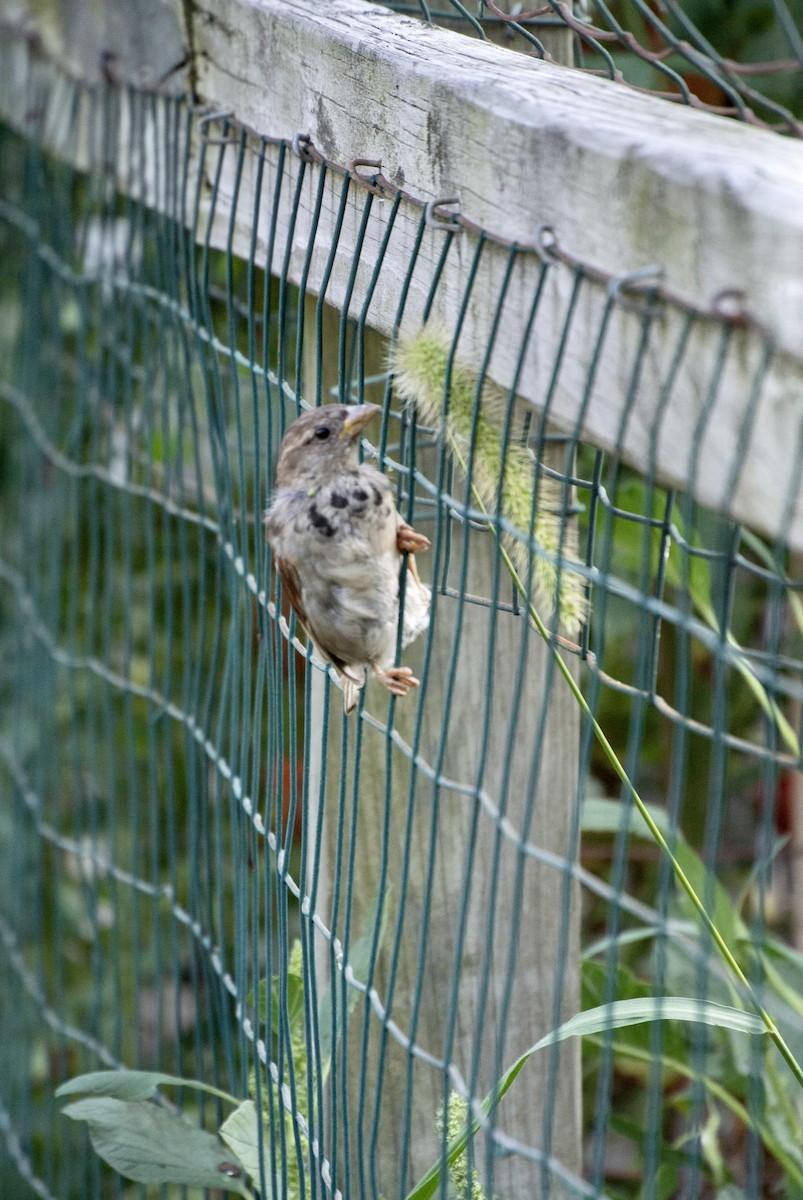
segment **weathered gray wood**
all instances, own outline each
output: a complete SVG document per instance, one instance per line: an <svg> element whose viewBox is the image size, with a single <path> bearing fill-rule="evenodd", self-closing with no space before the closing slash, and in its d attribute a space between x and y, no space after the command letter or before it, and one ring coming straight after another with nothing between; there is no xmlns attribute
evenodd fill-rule
<svg viewBox="0 0 803 1200"><path fill-rule="evenodd" d="M751 328L736 331L721 379L712 386L723 327L716 320L697 324L678 375L667 385L668 368L682 332L682 316L671 308L654 324L637 379L632 370L641 329L640 315L617 308L598 347L604 288L584 287L549 408L555 422L572 428L582 411L585 438L620 453L642 470L650 463L661 481L692 490L699 500L762 531L803 547L803 511L795 466L803 372L803 146L769 133L635 93L628 89L405 18L357 0L215 0L215 4L186 6L185 42L194 49L198 99L232 112L261 132L285 136L305 132L330 159L346 165L355 157L382 159L384 176L426 199L459 194L463 212L488 228L529 242L540 223L552 223L562 247L616 275L658 263L670 289L704 309L723 288L738 288L745 308L757 316L782 348L753 396L763 346ZM573 282L570 270L552 270L518 390L535 407L544 405ZM373 327L389 332L420 211L402 206L369 318ZM490 370L500 384L510 383L534 278L534 258L514 272ZM484 253L460 351L468 359L481 353L505 263L505 255L491 247ZM337 306L345 295L365 192L354 187L327 296ZM449 324L454 320L475 245L464 235L443 276L436 312ZM331 245L340 181L332 179L326 193L307 285L312 292L320 285ZM352 312L361 306L390 206L378 201L373 210L352 298ZM419 317L443 234L427 231L407 310L412 325ZM290 277L298 280L304 265L315 189L310 171L290 257ZM213 229L213 243L227 244L236 154L226 154ZM251 247L253 160L240 186L234 250L245 255ZM19 123L19 88L6 84L1 110ZM276 262L284 254L288 208L280 220ZM0 80L13 71L15 50L6 46ZM257 255L264 256L266 226L258 238ZM749 415L749 437L740 442Z"/></svg>
<svg viewBox="0 0 803 1200"><path fill-rule="evenodd" d="M356 814L351 789L358 720L348 720L348 763L344 808L340 811L342 706L339 692L332 691L328 740L322 744L323 676L315 677L308 836L315 835L321 766L326 762L324 836L317 884L321 919L330 922L335 881L347 896L349 836L338 867L338 816L357 837L352 849L357 866L349 907L342 902L334 932L342 940L348 918L354 931L385 896L387 928L373 982L379 1000L403 1034L437 1060L451 1059L468 1083L478 1054L473 1092L481 1098L506 1066L553 1025L556 981L562 990L562 1017L579 1010L579 911L576 887L568 889L572 907L564 909L564 874L521 854L500 828L499 811L507 832L558 856L570 856L577 783L579 710L559 677L547 688L548 652L520 618L473 604L462 605L449 595L436 598L432 655L421 692L396 703L393 729L411 746L420 706L422 734L416 748L422 762L441 767L438 787L424 769L411 774L409 755L396 745L389 757L386 734L363 722ZM381 1193L394 1196L421 1177L437 1156L436 1115L443 1099L444 1072L409 1056L371 1011L368 1061L359 1056L363 1026L356 1013L349 1026L349 1082L352 1162L356 1165L356 1126L360 1123L368 1146L374 1115L378 1113L377 1171ZM551 1153L568 1169L581 1173L580 1066L578 1045L563 1046L557 1073L547 1055L531 1062L500 1113L499 1129L525 1146L544 1146L544 1112L552 1113ZM464 549L468 556L467 593L488 598L493 594L493 544L488 534L474 530L465 539L454 530L448 584L458 587ZM497 1163L493 1188L510 1200L535 1200L541 1193L539 1169L522 1157ZM307 307L307 395L314 395L314 301ZM380 722L387 720L388 694L371 681L365 707ZM365 369L368 375L386 359L383 339L369 338ZM327 307L323 327L324 347L337 346L339 314ZM426 645L424 638L403 652L403 661L421 674ZM324 396L337 381L336 355L324 351ZM318 940L317 968L328 980L327 946ZM432 572L431 555L421 555L418 564L424 579ZM435 456L418 463L434 477ZM484 1166L484 1142L479 1139L478 1166ZM453 1044L448 1044L450 1014L455 1023ZM379 1066L380 1043L385 1043L383 1072ZM551 1196L563 1194L553 1177Z"/></svg>
<svg viewBox="0 0 803 1200"><path fill-rule="evenodd" d="M0 17L3 22L34 33L43 51L78 78L93 82L106 79L179 93L186 87L188 47L181 0L126 0L123 5L116 0L4 0Z"/></svg>

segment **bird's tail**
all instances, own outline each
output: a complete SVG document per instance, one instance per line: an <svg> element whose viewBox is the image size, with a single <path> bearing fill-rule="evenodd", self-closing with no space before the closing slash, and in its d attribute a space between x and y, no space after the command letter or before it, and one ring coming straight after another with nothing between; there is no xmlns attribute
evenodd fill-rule
<svg viewBox="0 0 803 1200"><path fill-rule="evenodd" d="M347 715L357 706L360 692L365 685L366 675L364 669L359 673L359 668L348 667L341 670L341 678L343 686L344 704L344 710Z"/></svg>

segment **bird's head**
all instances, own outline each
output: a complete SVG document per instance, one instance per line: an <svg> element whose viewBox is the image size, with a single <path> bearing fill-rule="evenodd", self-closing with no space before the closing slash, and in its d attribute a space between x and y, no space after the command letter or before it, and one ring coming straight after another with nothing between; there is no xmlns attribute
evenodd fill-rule
<svg viewBox="0 0 803 1200"><path fill-rule="evenodd" d="M380 409L374 404L357 405L333 405L323 406L304 413L289 428L282 441L277 465L276 480L278 487L299 487L308 484L318 485L330 477L352 469L357 464L359 436Z"/></svg>

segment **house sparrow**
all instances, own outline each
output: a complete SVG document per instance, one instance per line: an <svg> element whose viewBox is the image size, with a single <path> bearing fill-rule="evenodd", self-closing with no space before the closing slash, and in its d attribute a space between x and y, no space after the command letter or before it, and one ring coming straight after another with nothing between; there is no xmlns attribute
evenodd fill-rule
<svg viewBox="0 0 803 1200"><path fill-rule="evenodd" d="M409 554L405 587L402 645L406 645L428 627L431 593L418 577L413 553L429 548L429 540L406 524L395 506L392 487L386 476L358 459L359 436L379 409L375 404L323 406L305 413L291 425L281 444L276 473L276 488L265 518L267 534L287 598L322 656L334 665L342 677L346 713L355 707L369 667L391 694L401 696L420 684L408 667L392 666L397 641L402 553Z"/></svg>

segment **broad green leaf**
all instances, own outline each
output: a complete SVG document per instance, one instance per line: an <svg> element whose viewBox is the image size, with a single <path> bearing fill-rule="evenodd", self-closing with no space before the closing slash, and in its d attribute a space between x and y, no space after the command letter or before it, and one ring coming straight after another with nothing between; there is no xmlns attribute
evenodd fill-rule
<svg viewBox="0 0 803 1200"><path fill-rule="evenodd" d="M787 1084L786 1077L779 1074L771 1062L766 1065L765 1077L765 1103L761 1117L780 1146L779 1161L784 1161L788 1172L790 1161L796 1168L798 1185L803 1187L803 1097L798 1090L793 1091Z"/></svg>
<svg viewBox="0 0 803 1200"><path fill-rule="evenodd" d="M287 1020L291 1037L295 1033L304 1031L304 987L303 968L299 962L297 970L291 957L286 977ZM276 976L273 980L272 1026L274 1034L278 1036L280 1031L283 994L284 989L280 987L280 977Z"/></svg>
<svg viewBox="0 0 803 1200"><path fill-rule="evenodd" d="M296 939L289 955L287 969L284 975L286 979L286 989L280 989L280 974L275 975L272 980L262 979L259 984L257 995L258 1000L257 1011L258 1020L264 1024L267 1020L269 1011L268 1000L268 988L270 987L271 1002L270 1007L271 1025L274 1035L278 1036L280 1029L280 1018L283 996L282 991L286 992L288 1025L291 1034L304 1028L304 983L299 941ZM246 1001L246 1010L251 1011L254 1003L254 992L249 992Z"/></svg>
<svg viewBox="0 0 803 1200"><path fill-rule="evenodd" d="M256 1185L260 1187L260 1120L257 1108L253 1101L247 1099L229 1116L219 1130L220 1137L234 1154ZM270 1164L268 1148L263 1149L263 1166L265 1174L266 1191L260 1193L264 1200L270 1200L273 1194L270 1181Z"/></svg>
<svg viewBox="0 0 803 1200"><path fill-rule="evenodd" d="M790 1036L797 1042L803 1045L803 971L800 964L792 957L796 952L788 947L790 957L775 953L775 947L772 942L768 941L761 959L762 969L765 975L767 986L789 1009L788 1015L778 1010L777 1017L778 1024L786 1027ZM797 1052L803 1053L803 1049Z"/></svg>
<svg viewBox="0 0 803 1200"><path fill-rule="evenodd" d="M67 1081L57 1088L55 1095L59 1098L72 1095L77 1095L113 1097L121 1100L138 1101L154 1098L160 1085L174 1082L173 1077L161 1073L133 1070L104 1070L81 1075Z"/></svg>
<svg viewBox="0 0 803 1200"><path fill-rule="evenodd" d="M765 1027L759 1018L742 1010L687 997L642 997L616 1002L579 1013L537 1042L512 1065L480 1105L485 1117L496 1108L530 1058L539 1050L573 1037L594 1035L610 1030L653 1020L677 1020L728 1028L752 1034L765 1033ZM439 1159L408 1195L406 1200L427 1200L434 1195L440 1185L441 1163ZM464 1150L469 1140L480 1129L480 1121L474 1120L470 1129L448 1145L447 1165L451 1165Z"/></svg>
<svg viewBox="0 0 803 1200"><path fill-rule="evenodd" d="M67 1105L62 1112L73 1120L87 1121L92 1145L101 1158L126 1178L145 1184L177 1183L192 1187L233 1191L251 1199L252 1192L245 1182L245 1169L218 1137L190 1124L180 1116L151 1103L126 1101L99 1096L82 1099Z"/></svg>
<svg viewBox="0 0 803 1200"><path fill-rule="evenodd" d="M268 988L269 980L263 977L259 982L256 994L256 1018L259 1022L264 1024L267 1018L268 1009L267 1004ZM255 992L252 990L246 994L245 1008L249 1015L254 1010L255 1002Z"/></svg>
<svg viewBox="0 0 803 1200"><path fill-rule="evenodd" d="M783 741L796 758L800 758L800 744L793 728L780 707L758 679L749 660L744 654L740 645L729 631L727 637L728 644L740 654L734 660L734 666L742 676L766 716L773 720ZM718 632L716 622L711 626Z"/></svg>
<svg viewBox="0 0 803 1200"><path fill-rule="evenodd" d="M780 939L771 935L767 935L764 940L763 947L767 953L777 957L795 971L803 985L803 954Z"/></svg>
<svg viewBox="0 0 803 1200"><path fill-rule="evenodd" d="M81 1075L65 1082L56 1090L55 1095L59 1098L72 1095L107 1097L130 1101L142 1101L154 1098L160 1086L188 1087L219 1097L233 1104L239 1103L238 1099L204 1082L157 1072L124 1069L93 1072Z"/></svg>

